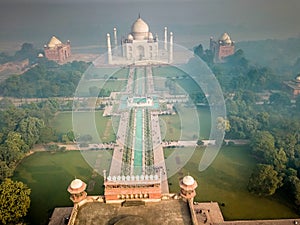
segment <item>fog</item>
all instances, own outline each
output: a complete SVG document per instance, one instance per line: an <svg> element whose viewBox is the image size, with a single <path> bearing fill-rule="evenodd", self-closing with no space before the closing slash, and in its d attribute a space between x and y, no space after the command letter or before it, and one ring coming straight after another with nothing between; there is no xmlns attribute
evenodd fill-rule
<svg viewBox="0 0 300 225"><path fill-rule="evenodd" d="M129 32L131 25L140 13L142 18L148 23L152 32L158 34L161 39L165 25L175 34L175 42L189 48L202 42L206 48L210 36L218 37L224 32L230 33L233 40L237 41L267 39L281 39L300 35L300 24L297 18L297 14L300 9L300 0L289 0L285 1L275 0L190 0L183 1L175 0L166 0L162 1L156 0L115 0L111 1L101 0L90 0L86 1L80 0L11 0L2 0L0 4L0 51L4 51L17 48L24 42L31 42L37 47L41 47L54 35L58 36L62 41L71 40L73 46L104 46L106 33L112 33L113 27L117 27L119 38Z"/></svg>

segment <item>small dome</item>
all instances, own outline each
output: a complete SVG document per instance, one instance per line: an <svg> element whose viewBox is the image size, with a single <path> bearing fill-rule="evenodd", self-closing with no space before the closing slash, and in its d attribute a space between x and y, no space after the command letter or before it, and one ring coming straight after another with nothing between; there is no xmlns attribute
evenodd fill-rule
<svg viewBox="0 0 300 225"><path fill-rule="evenodd" d="M188 185L186 186L193 185L195 181L193 177L188 175L189 176L186 176L184 177L182 182L184 183L182 184Z"/></svg>
<svg viewBox="0 0 300 225"><path fill-rule="evenodd" d="M233 42L228 34L229 33L224 32L226 33L223 33L221 37L219 39L219 43L225 45L231 45Z"/></svg>
<svg viewBox="0 0 300 225"><path fill-rule="evenodd" d="M48 44L49 49L50 48L52 48L58 46L56 45L61 45L62 43L59 39L54 36L53 35Z"/></svg>
<svg viewBox="0 0 300 225"><path fill-rule="evenodd" d="M139 17L133 24L132 27L132 33L148 33L149 31L149 27L146 22Z"/></svg>
<svg viewBox="0 0 300 225"><path fill-rule="evenodd" d="M229 37L228 33L224 32L226 33L223 33L219 40L222 41L231 40L230 35Z"/></svg>
<svg viewBox="0 0 300 225"><path fill-rule="evenodd" d="M81 188L84 183L82 183L84 182L79 179L75 179L71 182L70 187L70 188L75 189Z"/></svg>
<svg viewBox="0 0 300 225"><path fill-rule="evenodd" d="M231 43L232 45L232 41L229 39L228 39L224 41L225 43L230 45Z"/></svg>
<svg viewBox="0 0 300 225"><path fill-rule="evenodd" d="M152 40L154 39L153 35L150 31L149 33L149 39Z"/></svg>
<svg viewBox="0 0 300 225"><path fill-rule="evenodd" d="M300 82L300 74L296 77L296 81L299 82Z"/></svg>
<svg viewBox="0 0 300 225"><path fill-rule="evenodd" d="M129 34L127 38L129 40L133 40L133 38L132 34Z"/></svg>

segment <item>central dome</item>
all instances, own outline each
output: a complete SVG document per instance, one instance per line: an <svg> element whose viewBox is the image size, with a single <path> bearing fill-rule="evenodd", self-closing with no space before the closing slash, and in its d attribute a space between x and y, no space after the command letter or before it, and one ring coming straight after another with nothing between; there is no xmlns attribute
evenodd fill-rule
<svg viewBox="0 0 300 225"><path fill-rule="evenodd" d="M142 20L140 16L139 17L133 24L131 28L131 33L133 36L135 40L143 40L148 39L149 31L149 27L147 23L143 20Z"/></svg>
<svg viewBox="0 0 300 225"><path fill-rule="evenodd" d="M226 33L223 33L219 40L221 42L223 42L223 44L231 45L232 43L230 36L229 37L228 33L224 32Z"/></svg>
<svg viewBox="0 0 300 225"><path fill-rule="evenodd" d="M57 37L53 36L52 37L49 42L48 45L49 48L53 48L57 46L62 44L62 43Z"/></svg>
<svg viewBox="0 0 300 225"><path fill-rule="evenodd" d="M133 24L132 27L131 31L133 32L131 33L148 33L149 31L149 27L147 23L139 17Z"/></svg>

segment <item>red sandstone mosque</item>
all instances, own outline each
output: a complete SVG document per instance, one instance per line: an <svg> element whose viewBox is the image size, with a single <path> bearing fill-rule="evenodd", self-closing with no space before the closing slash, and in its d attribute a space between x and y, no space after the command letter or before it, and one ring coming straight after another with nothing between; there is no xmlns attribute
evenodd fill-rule
<svg viewBox="0 0 300 225"><path fill-rule="evenodd" d="M284 83L288 89L291 94L295 97L298 97L296 96L300 95L300 74L293 80L284 82Z"/></svg>
<svg viewBox="0 0 300 225"><path fill-rule="evenodd" d="M212 36L210 39L210 50L212 51L214 58L214 62L216 63L220 63L224 62L224 58L228 56L233 55L235 51L235 45L230 36L225 31L217 41L214 40Z"/></svg>
<svg viewBox="0 0 300 225"><path fill-rule="evenodd" d="M69 39L65 44L60 41L57 37L53 36L52 37L47 45L44 45L44 50L45 56L48 60L52 60L59 63L63 63L65 60L71 56L71 47Z"/></svg>

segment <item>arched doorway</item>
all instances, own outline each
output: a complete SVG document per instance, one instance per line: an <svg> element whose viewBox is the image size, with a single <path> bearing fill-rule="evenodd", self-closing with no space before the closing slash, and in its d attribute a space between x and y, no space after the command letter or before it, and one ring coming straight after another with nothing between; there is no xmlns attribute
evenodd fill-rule
<svg viewBox="0 0 300 225"><path fill-rule="evenodd" d="M142 60L145 56L145 52L144 47L140 45L140 46L137 47L138 52L138 56L137 54L139 60Z"/></svg>

